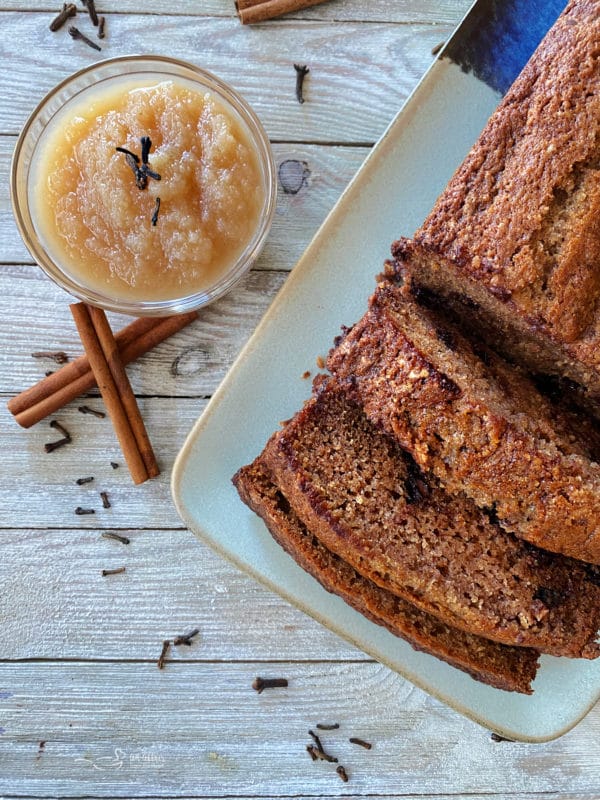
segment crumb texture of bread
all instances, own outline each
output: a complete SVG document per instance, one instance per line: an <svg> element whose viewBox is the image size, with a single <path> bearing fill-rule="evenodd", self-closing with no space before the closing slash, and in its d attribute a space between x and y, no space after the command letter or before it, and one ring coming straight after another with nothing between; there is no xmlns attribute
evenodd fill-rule
<svg viewBox="0 0 600 800"><path fill-rule="evenodd" d="M465 496L451 496L442 490L434 476L427 478L408 455L392 438L376 428L336 381L329 381L267 445L262 457L278 486L308 529L328 548L368 579L455 627L507 644L530 647L554 655L597 658L600 648L595 639L600 623L600 589L586 566L530 546L499 527L492 519Z"/></svg>
<svg viewBox="0 0 600 800"><path fill-rule="evenodd" d="M482 334L502 328L500 344L532 370L564 375L582 384L592 396L600 397L600 38L600 15L597 0L571 0L488 122L482 134L415 235L412 263L414 280L448 296L467 297L478 306ZM400 258L407 252L400 242L395 249Z"/></svg>
<svg viewBox="0 0 600 800"><path fill-rule="evenodd" d="M239 470L233 480L242 500L261 517L275 540L299 565L319 581L326 590L335 594L372 621L388 629L391 633L404 639L415 649L432 655L467 673L475 679L500 689L528 694L532 692L531 684L537 672L538 653L531 649L505 646L453 628L376 585L356 572L352 567L330 551L304 526L272 479L260 456L254 463Z"/></svg>
<svg viewBox="0 0 600 800"><path fill-rule="evenodd" d="M433 473L451 494L465 493L481 508L493 508L502 527L544 549L596 564L600 563L600 465L589 458L585 444L564 432L547 411L547 402L524 376L488 353L478 357L470 343L444 317L418 305L406 289L382 283L371 299L369 311L330 354L327 366L340 380L350 380L356 397L371 420L397 439L424 471ZM440 334L440 329L451 332L452 342Z"/></svg>

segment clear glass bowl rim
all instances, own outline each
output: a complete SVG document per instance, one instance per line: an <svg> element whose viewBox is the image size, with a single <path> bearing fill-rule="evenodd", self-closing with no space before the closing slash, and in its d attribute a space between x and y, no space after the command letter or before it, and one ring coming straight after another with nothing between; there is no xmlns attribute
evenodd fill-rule
<svg viewBox="0 0 600 800"><path fill-rule="evenodd" d="M52 280L76 298L111 311L138 316L162 316L195 310L221 297L233 287L251 267L263 247L274 216L277 189L275 162L268 137L261 122L247 101L230 86L212 73L187 61L167 56L132 54L98 61L72 74L53 87L37 105L29 116L17 140L13 154L10 172L10 192L13 215L25 245L36 262ZM24 162L24 150L33 126L56 95L71 86L76 86L81 78L100 70L108 73L98 77L98 82L106 78L164 72L165 79L179 76L198 83L233 108L245 123L256 149L266 189L266 198L257 230L236 261L220 279L209 289L172 299L153 301L131 301L113 298L81 284L61 269L44 247L36 234L29 208L27 175L23 176L23 170L29 170L29 162ZM95 84L91 83L78 88L69 96L68 102ZM137 66L141 69L114 73L118 66ZM37 139L31 145L36 146Z"/></svg>

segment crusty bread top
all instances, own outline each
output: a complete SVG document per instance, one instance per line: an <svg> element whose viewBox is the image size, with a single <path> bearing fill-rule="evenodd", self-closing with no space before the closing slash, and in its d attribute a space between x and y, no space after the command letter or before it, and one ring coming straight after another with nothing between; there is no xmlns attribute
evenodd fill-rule
<svg viewBox="0 0 600 800"><path fill-rule="evenodd" d="M443 269L449 264L487 287L496 298L513 306L515 312L537 333L567 347L571 355L600 369L600 52L600 9L597 0L571 0L505 97L415 237L416 244L441 260Z"/></svg>

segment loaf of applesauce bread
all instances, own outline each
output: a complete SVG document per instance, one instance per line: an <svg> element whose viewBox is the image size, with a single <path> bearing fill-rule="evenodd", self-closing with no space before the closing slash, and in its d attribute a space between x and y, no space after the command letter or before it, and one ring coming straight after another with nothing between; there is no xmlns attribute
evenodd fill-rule
<svg viewBox="0 0 600 800"><path fill-rule="evenodd" d="M355 609L372 621L387 628L391 633L404 639L415 649L428 653L471 675L475 679L500 689L528 694L532 692L531 683L536 675L538 654L530 648L508 647L453 628L424 612L359 575L351 566L325 548L302 523L272 479L259 456L254 463L239 470L233 480L242 500L261 517L275 540L301 567L318 580L325 589L339 596Z"/></svg>

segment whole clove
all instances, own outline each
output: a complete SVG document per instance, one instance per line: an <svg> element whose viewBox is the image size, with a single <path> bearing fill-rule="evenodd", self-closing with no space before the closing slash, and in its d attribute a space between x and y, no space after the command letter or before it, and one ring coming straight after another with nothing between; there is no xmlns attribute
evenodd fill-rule
<svg viewBox="0 0 600 800"><path fill-rule="evenodd" d="M117 469L119 468L119 464L116 462L112 462L111 460L110 464L113 470Z"/></svg>
<svg viewBox="0 0 600 800"><path fill-rule="evenodd" d="M34 358L43 358L50 359L54 361L58 364L66 364L69 360L69 356L63 351L37 351L30 354Z"/></svg>
<svg viewBox="0 0 600 800"><path fill-rule="evenodd" d="M340 765L336 768L336 772L341 779L344 783L347 783L349 779L347 773L345 769L342 765Z"/></svg>
<svg viewBox="0 0 600 800"><path fill-rule="evenodd" d="M369 750L372 749L372 744L368 742L357 737L350 737L349 740L350 743L355 744Z"/></svg>
<svg viewBox="0 0 600 800"><path fill-rule="evenodd" d="M102 48L96 43L83 34L78 28L74 26L69 26L68 31L69 35L75 40L79 40L85 43L92 48L100 52Z"/></svg>
<svg viewBox="0 0 600 800"><path fill-rule="evenodd" d="M178 646L182 645L191 646L192 644L192 639L200 633L199 629L195 629L186 634L176 636L173 641L173 646Z"/></svg>
<svg viewBox="0 0 600 800"><path fill-rule="evenodd" d="M170 646L170 641L164 639L161 652L157 662L158 669L162 670L164 667L166 659Z"/></svg>
<svg viewBox="0 0 600 800"><path fill-rule="evenodd" d="M95 0L82 0L83 4L86 8L93 26L97 27L99 22L97 13L95 7Z"/></svg>
<svg viewBox="0 0 600 800"><path fill-rule="evenodd" d="M63 3L63 7L58 13L49 25L49 29L52 33L58 31L65 23L69 18L76 15L76 6L72 3Z"/></svg>
<svg viewBox="0 0 600 800"><path fill-rule="evenodd" d="M288 686L288 680L284 678L268 678L256 677L252 684L252 688L256 690L260 694L264 689L277 688L284 688Z"/></svg>
<svg viewBox="0 0 600 800"><path fill-rule="evenodd" d="M316 727L317 729L327 731L336 730L340 727L339 723L328 724L318 723L317 722Z"/></svg>
<svg viewBox="0 0 600 800"><path fill-rule="evenodd" d="M45 453L50 453L62 447L67 444L68 444L72 441L70 437L64 437L60 439L52 442L45 443L44 447Z"/></svg>
<svg viewBox="0 0 600 800"><path fill-rule="evenodd" d="M151 222L152 226L156 226L157 224L160 209L161 199L157 196L155 200L155 207L151 218Z"/></svg>
<svg viewBox="0 0 600 800"><path fill-rule="evenodd" d="M112 569L103 569L101 573L103 577L108 576L124 573L127 567L123 566L118 568Z"/></svg>
<svg viewBox="0 0 600 800"><path fill-rule="evenodd" d="M320 737L311 730L309 730L308 733L314 741L316 745L319 752L323 753L324 749L321 742Z"/></svg>
<svg viewBox="0 0 600 800"><path fill-rule="evenodd" d="M490 737L492 741L497 742L514 742L514 740L504 737L496 733L492 733Z"/></svg>
<svg viewBox="0 0 600 800"><path fill-rule="evenodd" d="M94 409L93 409L86 405L78 406L78 411L83 414L92 415L98 418L105 418L107 413Z"/></svg>
<svg viewBox="0 0 600 800"><path fill-rule="evenodd" d="M104 532L100 535L104 538L116 540L125 545L130 545L130 540L128 537L120 535L116 533L112 532Z"/></svg>
<svg viewBox="0 0 600 800"><path fill-rule="evenodd" d="M66 438L71 438L70 434L67 429L56 420L52 420L49 424L53 429L57 430Z"/></svg>
<svg viewBox="0 0 600 800"><path fill-rule="evenodd" d="M105 16L99 16L98 21L98 27L97 36L100 40L105 38Z"/></svg>
<svg viewBox="0 0 600 800"><path fill-rule="evenodd" d="M77 507L74 512L77 515L90 515L95 514L95 510L91 508L87 508Z"/></svg>
<svg viewBox="0 0 600 800"><path fill-rule="evenodd" d="M150 169L148 162L148 158L152 143L150 137L144 136L140 138L141 146L141 167L140 164L140 157L136 154L124 147L118 146L115 149L125 155L127 163L133 171L137 187L141 190L147 189L148 178L160 181L162 176ZM157 209L154 213L158 214Z"/></svg>
<svg viewBox="0 0 600 800"><path fill-rule="evenodd" d="M54 429L59 431L64 437L60 439L52 442L49 442L44 445L44 449L46 453L50 453L71 442L72 440L70 433L56 420L52 420L49 424Z"/></svg>
<svg viewBox="0 0 600 800"><path fill-rule="evenodd" d="M80 486L91 482L95 480L93 476L88 476L90 477L85 477L79 478L76 480L76 484Z"/></svg>
<svg viewBox="0 0 600 800"><path fill-rule="evenodd" d="M100 497L102 501L102 506L106 509L111 508L111 504L107 494L107 492L103 491L101 492L100 493Z"/></svg>
<svg viewBox="0 0 600 800"><path fill-rule="evenodd" d="M296 97L299 103L302 104L305 102L303 94L303 87L305 76L310 72L309 68L305 65L294 64L294 68L296 72Z"/></svg>
<svg viewBox="0 0 600 800"><path fill-rule="evenodd" d="M309 744L305 748L313 760L321 760L325 761L329 763L337 763L338 759L328 754L324 751L319 750L315 745Z"/></svg>

